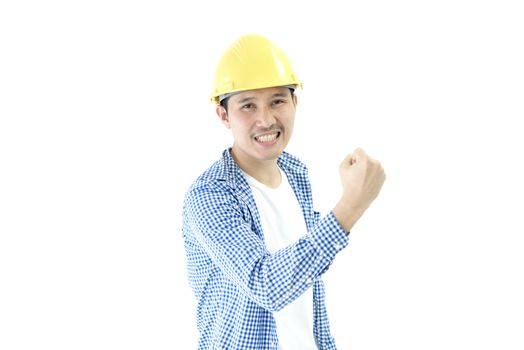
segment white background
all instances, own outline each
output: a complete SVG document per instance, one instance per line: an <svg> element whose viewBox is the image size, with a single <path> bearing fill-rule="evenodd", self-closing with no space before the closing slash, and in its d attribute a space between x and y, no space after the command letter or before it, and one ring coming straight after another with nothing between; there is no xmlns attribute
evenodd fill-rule
<svg viewBox="0 0 524 350"><path fill-rule="evenodd" d="M340 349L524 349L524 253L522 137L524 110L524 14L518 1L397 1L323 2L308 6L302 2L267 1L239 2L107 1L2 1L0 14L0 349L196 349L195 301L187 282L181 232L181 204L186 187L232 143L229 132L220 124L208 99L213 71L220 54L240 35L254 32L266 35L287 52L306 86L299 94L295 135L288 149L308 163L317 208L327 214L339 197L338 163L358 145L383 162L388 176L383 192L352 232L350 243L325 276L332 331Z"/></svg>

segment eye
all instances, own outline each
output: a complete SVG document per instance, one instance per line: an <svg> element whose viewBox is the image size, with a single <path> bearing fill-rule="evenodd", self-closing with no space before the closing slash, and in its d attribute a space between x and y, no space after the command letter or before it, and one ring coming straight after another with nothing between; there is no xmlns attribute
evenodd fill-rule
<svg viewBox="0 0 524 350"><path fill-rule="evenodd" d="M273 106L277 106L285 103L286 101L282 99L277 99L279 100L275 100L272 102Z"/></svg>
<svg viewBox="0 0 524 350"><path fill-rule="evenodd" d="M254 108L255 107L253 103L248 103L244 105L241 108L244 110L250 110Z"/></svg>

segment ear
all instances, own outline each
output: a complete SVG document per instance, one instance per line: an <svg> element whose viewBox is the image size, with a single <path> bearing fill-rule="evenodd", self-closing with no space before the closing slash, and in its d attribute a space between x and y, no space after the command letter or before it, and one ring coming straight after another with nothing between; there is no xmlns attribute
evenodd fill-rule
<svg viewBox="0 0 524 350"><path fill-rule="evenodd" d="M216 113L219 118L224 125L229 129L230 127L229 117L226 110L223 106L219 105L217 106L216 107Z"/></svg>
<svg viewBox="0 0 524 350"><path fill-rule="evenodd" d="M298 101L297 96L296 94L293 94L293 101L296 108L296 106Z"/></svg>

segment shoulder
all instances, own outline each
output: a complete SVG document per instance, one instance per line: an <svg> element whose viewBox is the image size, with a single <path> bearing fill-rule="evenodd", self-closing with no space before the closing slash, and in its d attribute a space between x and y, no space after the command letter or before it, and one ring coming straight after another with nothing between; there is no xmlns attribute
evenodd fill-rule
<svg viewBox="0 0 524 350"><path fill-rule="evenodd" d="M205 188L222 187L225 183L226 178L222 159L220 159L215 162L195 179L186 192L186 196L189 194L199 190L200 189Z"/></svg>
<svg viewBox="0 0 524 350"><path fill-rule="evenodd" d="M229 150L225 150L220 158L216 161L206 170L197 177L195 181L191 184L186 193L184 201L187 203L191 199L208 200L212 199L215 200L220 197L233 195L234 191L235 178L238 176L235 168L231 161Z"/></svg>

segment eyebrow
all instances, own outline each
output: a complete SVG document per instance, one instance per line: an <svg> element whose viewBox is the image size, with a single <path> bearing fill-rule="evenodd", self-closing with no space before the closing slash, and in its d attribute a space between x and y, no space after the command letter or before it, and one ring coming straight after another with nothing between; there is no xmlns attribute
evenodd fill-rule
<svg viewBox="0 0 524 350"><path fill-rule="evenodd" d="M248 96L236 102L238 104L242 104L256 99L254 98L256 97ZM279 92L274 94L269 98L273 98L278 97L284 98L288 97L287 93Z"/></svg>
<svg viewBox="0 0 524 350"><path fill-rule="evenodd" d="M237 100L237 104L243 104L243 103L256 99L253 97L247 97L242 99L238 101Z"/></svg>

